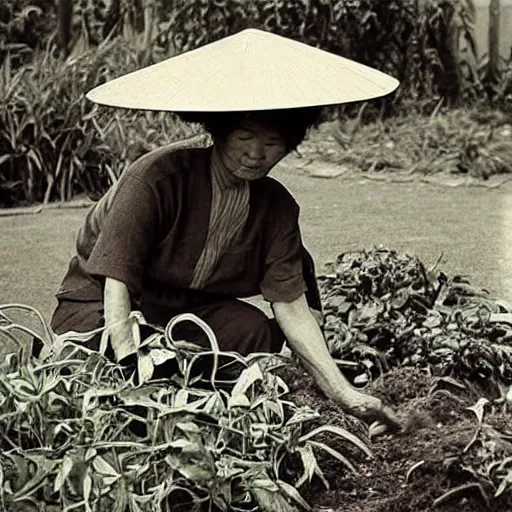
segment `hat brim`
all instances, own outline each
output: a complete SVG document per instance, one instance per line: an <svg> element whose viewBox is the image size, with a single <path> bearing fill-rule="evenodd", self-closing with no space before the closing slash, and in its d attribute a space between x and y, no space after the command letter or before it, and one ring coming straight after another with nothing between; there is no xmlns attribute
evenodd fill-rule
<svg viewBox="0 0 512 512"><path fill-rule="evenodd" d="M377 70L359 63L281 36L255 29L249 29L210 44L114 79L89 91L87 97L90 101L109 106L133 109L182 112L253 111L331 105L367 100L383 96L393 92L399 85L398 80Z"/></svg>

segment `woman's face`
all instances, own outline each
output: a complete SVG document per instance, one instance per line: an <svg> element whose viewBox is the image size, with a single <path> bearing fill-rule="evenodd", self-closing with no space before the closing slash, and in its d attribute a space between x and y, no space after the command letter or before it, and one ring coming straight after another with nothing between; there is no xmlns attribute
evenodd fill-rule
<svg viewBox="0 0 512 512"><path fill-rule="evenodd" d="M230 133L225 140L218 147L219 155L225 166L233 175L242 180L252 181L265 177L270 171L287 153L285 138L275 130L255 121L249 121Z"/></svg>

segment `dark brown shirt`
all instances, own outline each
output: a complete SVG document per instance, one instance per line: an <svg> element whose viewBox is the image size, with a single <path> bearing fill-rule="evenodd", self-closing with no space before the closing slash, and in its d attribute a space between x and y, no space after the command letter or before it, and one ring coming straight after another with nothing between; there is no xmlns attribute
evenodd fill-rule
<svg viewBox="0 0 512 512"><path fill-rule="evenodd" d="M175 314L201 302L214 301L218 296L243 298L260 294L269 302L293 301L306 291L302 270L301 236L298 223L299 207L286 188L274 179L267 177L250 183L249 213L241 237L235 239L222 255L201 290L193 290L190 286L196 266L207 240L212 200L212 186L210 166L212 147L182 147L178 144L158 149L138 159L114 187L91 209L77 239L77 261L66 277L57 296L78 300L103 300L103 278L110 277L125 283L136 305L144 312L153 308Z"/></svg>

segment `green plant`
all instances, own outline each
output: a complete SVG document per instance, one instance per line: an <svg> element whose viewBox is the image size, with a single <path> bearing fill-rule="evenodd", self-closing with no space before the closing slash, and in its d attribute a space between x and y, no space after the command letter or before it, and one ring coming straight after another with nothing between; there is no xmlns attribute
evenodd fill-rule
<svg viewBox="0 0 512 512"><path fill-rule="evenodd" d="M511 404L504 398L491 401L485 398L480 398L474 406L468 408L477 418L477 428L472 438L457 459L461 471L469 474L473 481L449 490L434 501L435 507L448 499L470 488L476 488L489 506L492 499L512 491L512 434L502 429L498 430L484 420L487 411L492 410L496 415L496 409L502 409L502 415Z"/></svg>
<svg viewBox="0 0 512 512"><path fill-rule="evenodd" d="M10 510L36 510L43 502L50 510L63 509L150 511L183 509L287 511L310 508L299 493L300 487L317 475L328 485L316 461L315 451L324 451L338 460L348 470L355 468L343 455L316 438L318 434L331 434L353 445L370 457L370 451L361 440L344 429L328 426L312 427L319 414L306 407L299 407L285 397L288 387L274 371L284 363L281 357L258 353L245 359L234 354L219 352L214 336L206 325L191 315L175 318L165 330L154 328L154 333L142 340L140 326L147 326L140 314L132 313L133 331L139 346L137 372L129 377L123 368L102 356L108 342L107 334L103 332L100 353L86 349L83 343L96 333L52 335L42 320L39 327L30 329L11 320L20 307L2 306L0 334L16 340L27 334L46 339L47 347L39 358L11 354L0 365L0 478L2 491L0 504ZM187 342L173 340L172 328L182 320L194 321L204 328L210 339L211 349L207 350ZM294 455L300 461L292 481L283 479L287 462ZM154 378L154 370L165 367L166 378ZM230 381L226 380L226 367L235 364L239 369L229 371Z"/></svg>
<svg viewBox="0 0 512 512"><path fill-rule="evenodd" d="M56 15L53 0L3 0L0 6L0 66L9 55L16 67L30 60L33 51L47 46L56 26Z"/></svg>
<svg viewBox="0 0 512 512"><path fill-rule="evenodd" d="M403 98L429 102L433 109L441 97L451 103L459 102L473 82L464 77L459 46L460 39L468 41L468 50L475 58L476 50L473 29L475 11L472 0L429 0L425 2L414 0L394 0L386 3L376 0L338 0L331 2L320 0L253 0L246 2L238 0L177 0L171 3L160 0L140 1L115 0L107 7L96 0L82 0L73 20L73 33L83 32L87 44L97 44L110 33L121 34L128 40L136 39L144 32L143 10L150 8L154 15L151 32L143 37L145 49L168 56L188 51L250 27L262 29L288 37L349 57L387 72L399 79L402 84L399 92L387 100L373 102L377 110L394 112ZM351 112L351 107L343 107L342 112ZM375 115L370 109L366 115ZM465 59L471 63L476 59Z"/></svg>
<svg viewBox="0 0 512 512"><path fill-rule="evenodd" d="M490 299L485 291L473 287L464 276L447 277L444 273L428 270L418 258L382 248L373 250L342 254L337 259L330 274L318 277L325 315L325 334L331 353L336 357L349 363L355 382L362 385L395 366L427 367L435 375L450 376L477 382L490 393L497 393L501 386L512 384L512 327L498 315L510 312L510 305Z"/></svg>
<svg viewBox="0 0 512 512"><path fill-rule="evenodd" d="M406 115L390 118L383 122L361 123L359 118L324 126L318 133L312 133L309 139L301 147L301 152L309 152L308 156L322 159L370 174L385 170L404 175L415 173L432 176L440 173L467 176L484 180L494 175L511 173L512 169L512 143L510 139L510 118L505 112L487 107L450 109L442 108L440 102L433 115L419 115L415 106L407 101L412 111Z"/></svg>
<svg viewBox="0 0 512 512"><path fill-rule="evenodd" d="M21 203L46 202L57 199L65 201L82 192L96 198L100 196L130 162L149 149L197 133L171 114L150 114L127 111L113 113L110 109L96 107L85 98L85 93L96 85L140 66L140 53L118 39L63 62L49 51L42 52L29 64L13 69L8 58L0 73L0 187L3 207Z"/></svg>

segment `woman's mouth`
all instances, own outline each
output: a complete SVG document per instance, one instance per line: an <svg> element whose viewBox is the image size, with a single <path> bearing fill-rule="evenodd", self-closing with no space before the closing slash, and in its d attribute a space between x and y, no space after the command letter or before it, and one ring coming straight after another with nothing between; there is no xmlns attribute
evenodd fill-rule
<svg viewBox="0 0 512 512"><path fill-rule="evenodd" d="M245 180L253 180L258 179L265 176L269 172L262 166L255 167L244 165L242 165L237 172L233 173L238 177Z"/></svg>

